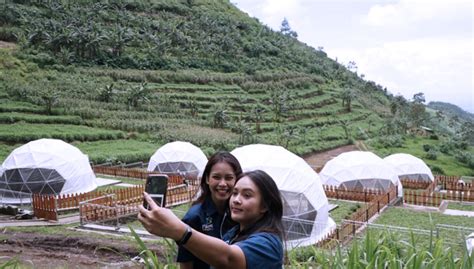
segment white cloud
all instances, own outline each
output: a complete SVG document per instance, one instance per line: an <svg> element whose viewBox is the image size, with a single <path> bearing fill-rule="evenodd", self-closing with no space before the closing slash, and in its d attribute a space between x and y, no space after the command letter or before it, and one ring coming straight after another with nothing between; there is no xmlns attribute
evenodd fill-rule
<svg viewBox="0 0 474 269"><path fill-rule="evenodd" d="M473 0L285 0L233 0L238 2L236 5L275 30L279 30L282 19L287 18L292 29L298 33L298 39L316 48L321 45L331 58L337 58L343 63L354 60L359 66L359 73L364 73L367 78L387 88L394 94L401 93L407 98L420 91L424 92L427 100L451 102L469 111L474 113L473 62Z"/></svg>
<svg viewBox="0 0 474 269"><path fill-rule="evenodd" d="M409 26L410 24L428 20L447 20L456 18L460 16L460 13L469 14L472 18L472 2L469 0L454 0L450 1L444 0L401 0L398 2L387 4L377 4L371 7L367 15L362 18L362 22L371 26Z"/></svg>
<svg viewBox="0 0 474 269"><path fill-rule="evenodd" d="M472 76L473 62L465 59L472 59L473 39L460 39L456 40L442 39L419 39L415 40L386 43L379 47L370 47L362 50L350 49L339 49L327 51L332 58L338 57L340 62L345 64L352 59L357 62L359 74L366 74L366 78L387 87L394 95L399 93L410 99L415 93L424 92L427 101L442 101L454 103L470 111L474 109Z"/></svg>

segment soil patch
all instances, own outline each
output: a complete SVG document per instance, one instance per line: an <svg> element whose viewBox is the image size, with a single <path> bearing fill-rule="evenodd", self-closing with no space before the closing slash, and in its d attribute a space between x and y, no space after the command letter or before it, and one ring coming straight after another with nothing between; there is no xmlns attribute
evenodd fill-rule
<svg viewBox="0 0 474 269"><path fill-rule="evenodd" d="M87 233L83 237L75 236L45 235L36 233L24 232L16 232L4 231L2 235L3 239L0 244L0 258L2 263L15 257L24 266L35 268L143 268L139 263L130 262L132 258L138 255L138 250L135 243L113 238L99 238ZM162 256L163 251L160 246L155 244L149 248L156 252L158 257Z"/></svg>
<svg viewBox="0 0 474 269"><path fill-rule="evenodd" d="M319 172L326 163L327 162L340 154L345 152L359 150L356 145L347 145L345 146L340 147L330 150L316 153L312 153L307 155L303 157L306 162L314 169L318 172Z"/></svg>

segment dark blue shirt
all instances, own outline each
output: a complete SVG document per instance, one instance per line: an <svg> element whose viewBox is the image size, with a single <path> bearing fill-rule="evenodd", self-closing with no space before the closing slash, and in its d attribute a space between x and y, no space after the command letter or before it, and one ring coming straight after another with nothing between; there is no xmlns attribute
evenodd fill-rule
<svg viewBox="0 0 474 269"><path fill-rule="evenodd" d="M260 269L281 269L283 262L283 245L281 239L276 234L267 232L257 232L250 235L245 239L235 243L232 241L235 237L239 229L239 225L230 230L223 238L228 244L233 244L239 246L243 251L246 261L246 268L251 269L255 268Z"/></svg>
<svg viewBox="0 0 474 269"><path fill-rule="evenodd" d="M191 207L183 218L183 221L196 230L202 233L221 239L224 234L235 224L229 220L231 218L220 215L210 197L207 197L202 204L197 204ZM193 262L194 267L192 268L207 269L211 267L209 265L196 257L184 247L180 246L178 250L177 262Z"/></svg>

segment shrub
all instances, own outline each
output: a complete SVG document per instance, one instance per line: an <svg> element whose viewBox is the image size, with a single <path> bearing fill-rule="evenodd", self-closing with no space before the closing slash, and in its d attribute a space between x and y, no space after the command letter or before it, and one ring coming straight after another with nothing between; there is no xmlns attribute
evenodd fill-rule
<svg viewBox="0 0 474 269"><path fill-rule="evenodd" d="M458 151L456 155L454 156L456 160L460 162L465 164L469 164L473 158L472 154L468 153L470 152Z"/></svg>
<svg viewBox="0 0 474 269"><path fill-rule="evenodd" d="M380 137L376 139L376 144L377 144L384 148L401 147L403 146L403 141L404 143L403 137L399 135L393 135L391 136L386 136Z"/></svg>
<svg viewBox="0 0 474 269"><path fill-rule="evenodd" d="M445 173L443 169L441 167L433 165L433 166L430 167L433 174L435 174L444 175Z"/></svg>
<svg viewBox="0 0 474 269"><path fill-rule="evenodd" d="M462 140L458 139L460 140L455 140L454 143L454 147L457 149L465 150L467 149L469 145L467 141Z"/></svg>
<svg viewBox="0 0 474 269"><path fill-rule="evenodd" d="M450 150L454 149L453 148L452 144L448 142L444 143L442 143L439 147L439 151L445 154L449 154Z"/></svg>
<svg viewBox="0 0 474 269"><path fill-rule="evenodd" d="M432 148L432 146L428 144L423 144L423 146L422 146L424 151L427 152L429 152Z"/></svg>
<svg viewBox="0 0 474 269"><path fill-rule="evenodd" d="M430 149L425 156L427 159L432 160L436 160L437 158L437 151L433 149Z"/></svg>

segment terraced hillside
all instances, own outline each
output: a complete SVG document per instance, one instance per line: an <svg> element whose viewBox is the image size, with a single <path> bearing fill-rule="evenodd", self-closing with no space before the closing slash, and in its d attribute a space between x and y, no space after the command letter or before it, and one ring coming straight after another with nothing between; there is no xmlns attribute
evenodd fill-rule
<svg viewBox="0 0 474 269"><path fill-rule="evenodd" d="M44 2L10 1L0 12L0 38L6 46L0 50L0 160L16 146L41 137L59 138L72 143L85 151L94 162L115 161L127 162L145 160L162 144L174 140L186 140L200 146L207 154L219 149L230 150L239 145L251 143L279 144L298 154L303 154L349 144L356 140L377 137L391 113L390 107L393 97L381 86L361 78L357 73L326 57L324 52L310 47L289 36L273 31L237 9L228 1L209 1L205 0L185 1L174 0L162 1L91 1L85 0L72 3L57 1Z"/></svg>
<svg viewBox="0 0 474 269"><path fill-rule="evenodd" d="M377 115L358 101L353 101L351 113L341 105L341 88L316 76L302 73L266 73L251 75L236 73L230 74L193 71L178 73L167 71L150 71L103 69L64 68L68 71L40 68L34 63L16 58L14 51L3 49L2 82L0 124L0 139L3 143L3 156L17 143L24 143L42 137L51 137L73 142L81 148L86 141L93 161L105 161L107 157L95 158L94 151L104 151L103 147L111 147L110 140L118 140L118 144L127 144L134 140L148 142L138 147L143 148L139 155L131 154L138 149L128 148L130 157L119 157L120 161L132 161L146 159L160 144L177 139L190 141L211 152L218 149L231 149L240 144L258 142L283 145L301 154L347 144L354 135L367 135L376 130L381 121ZM98 149L90 148L95 143ZM347 126L351 133L346 133Z"/></svg>

